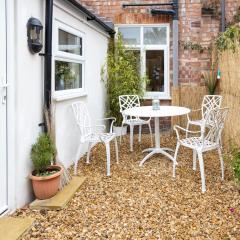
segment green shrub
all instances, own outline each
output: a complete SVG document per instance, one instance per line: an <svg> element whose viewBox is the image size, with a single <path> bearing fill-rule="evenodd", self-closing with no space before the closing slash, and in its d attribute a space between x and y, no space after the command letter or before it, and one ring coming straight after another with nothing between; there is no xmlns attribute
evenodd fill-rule
<svg viewBox="0 0 240 240"><path fill-rule="evenodd" d="M234 175L236 180L240 185L240 150L238 149L239 150L235 150L233 154L233 167Z"/></svg>
<svg viewBox="0 0 240 240"><path fill-rule="evenodd" d="M31 157L34 167L34 169L38 175L39 175L45 171L46 171L47 166L51 165L52 162L55 156L56 152L55 146L52 140L48 134L41 134L38 138L36 143L33 145L32 146L31 153Z"/></svg>
<svg viewBox="0 0 240 240"><path fill-rule="evenodd" d="M112 39L109 44L108 53L106 63L101 72L101 79L105 82L107 90L107 98L108 110L107 115L116 118L116 125L120 127L122 120L122 116L120 112L118 95L126 95L130 94L136 95L143 96L146 83L147 83L147 79L145 76L141 76L140 71L140 65L141 61L140 56L136 55L136 51L132 51L126 48L124 45L121 35L118 35L116 41Z"/></svg>
<svg viewBox="0 0 240 240"><path fill-rule="evenodd" d="M216 40L216 44L217 50L221 53L227 50L232 50L230 51L234 52L236 51L236 47L239 46L240 42L240 28L236 26L231 26L227 28L225 32L219 34L218 38Z"/></svg>

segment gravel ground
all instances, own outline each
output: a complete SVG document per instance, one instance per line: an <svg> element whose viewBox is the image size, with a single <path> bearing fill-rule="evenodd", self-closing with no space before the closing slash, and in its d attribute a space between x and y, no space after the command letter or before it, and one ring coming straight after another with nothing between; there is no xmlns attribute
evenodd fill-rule
<svg viewBox="0 0 240 240"><path fill-rule="evenodd" d="M129 139L125 138L120 150L120 162L117 166L113 148L112 152L111 177L106 177L105 147L100 144L93 148L90 165L85 164L85 157L81 160L78 170L78 175L86 175L88 178L69 204L66 209L59 211L34 211L27 208L15 212L14 216L29 216L36 219L34 226L22 239L115 239L177 239L218 239L240 239L240 205L239 188L235 185L230 168L226 165L225 182L221 182L220 171L220 164L216 153L209 153L204 155L207 192L202 195L199 167L195 173L192 169L192 153L184 147L180 149L176 174L176 180L172 179L172 162L162 156L158 155L147 161L143 167L139 167L139 161L145 156L141 151L150 145L149 135L144 135L142 143L138 144L135 137L134 153L129 152ZM174 137L166 135L161 140L161 145L175 148L176 141Z"/></svg>

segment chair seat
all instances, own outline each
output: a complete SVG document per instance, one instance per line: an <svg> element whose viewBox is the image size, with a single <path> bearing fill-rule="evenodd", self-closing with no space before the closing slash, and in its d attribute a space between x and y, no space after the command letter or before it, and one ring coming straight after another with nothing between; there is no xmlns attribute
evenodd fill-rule
<svg viewBox="0 0 240 240"><path fill-rule="evenodd" d="M129 124L138 125L142 125L150 123L149 122L149 120L144 120L139 118L137 119L129 119L125 121L125 124L131 125Z"/></svg>
<svg viewBox="0 0 240 240"><path fill-rule="evenodd" d="M191 137L189 138L181 139L180 142L183 146L188 147L194 149L196 149L202 147L202 138L198 137ZM202 151L212 148L214 148L218 147L218 144L210 141L208 140L204 140L204 145L202 150L204 150Z"/></svg>
<svg viewBox="0 0 240 240"><path fill-rule="evenodd" d="M96 142L94 143L99 142L109 142L115 138L116 136L116 134L114 133L94 133L85 138L85 141L94 142L92 143Z"/></svg>

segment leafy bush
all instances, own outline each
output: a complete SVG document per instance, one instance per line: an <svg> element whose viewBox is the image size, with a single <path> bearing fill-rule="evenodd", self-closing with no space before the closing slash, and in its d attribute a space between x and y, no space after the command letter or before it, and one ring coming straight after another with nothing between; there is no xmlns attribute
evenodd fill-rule
<svg viewBox="0 0 240 240"><path fill-rule="evenodd" d="M231 26L227 28L227 30L219 35L216 41L216 46L219 52L221 53L225 51L226 50L230 50L234 52L236 51L236 47L239 46L240 42L240 28L236 26Z"/></svg>
<svg viewBox="0 0 240 240"><path fill-rule="evenodd" d="M233 169L235 178L240 185L240 151L239 149L235 149L235 151L233 153Z"/></svg>
<svg viewBox="0 0 240 240"><path fill-rule="evenodd" d="M38 138L36 143L33 145L32 146L31 153L31 157L34 167L35 170L38 175L43 172L47 170L45 169L50 165L53 160L55 156L56 151L55 146L52 140L48 134L41 134Z"/></svg>
<svg viewBox="0 0 240 240"><path fill-rule="evenodd" d="M108 53L106 63L101 72L101 77L104 81L106 85L107 90L108 102L108 111L107 115L111 116L116 118L116 125L121 126L122 116L120 112L119 101L119 95L132 94L136 95L143 96L144 92L144 88L147 81L146 76L142 77L140 73L140 65L141 61L140 56L137 56L133 51L129 50L124 46L122 38L119 34L115 42L112 38L109 44Z"/></svg>

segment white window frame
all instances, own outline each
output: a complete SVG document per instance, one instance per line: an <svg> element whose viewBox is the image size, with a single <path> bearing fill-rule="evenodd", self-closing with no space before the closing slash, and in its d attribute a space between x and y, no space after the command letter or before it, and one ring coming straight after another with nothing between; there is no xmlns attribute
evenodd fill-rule
<svg viewBox="0 0 240 240"><path fill-rule="evenodd" d="M56 19L55 22L54 30L53 49L52 74L52 95L54 100L59 101L86 95L85 88L85 33L81 32L81 31L62 22ZM62 90L55 91L55 61L61 61L80 64L82 65L82 86L81 88ZM78 37L82 38L82 55L79 55L65 52L58 49L59 37L59 29L74 35Z"/></svg>
<svg viewBox="0 0 240 240"><path fill-rule="evenodd" d="M144 99L152 99L157 96L160 99L171 99L170 92L170 56L169 58L170 54L169 55L170 49L170 24L165 23L167 24L120 24L116 25L116 31L118 34L118 28L121 27L139 27L140 29L140 45L126 45L127 48L135 50L140 50L141 62L141 75L144 76L146 72L146 51L149 50L163 50L164 52L164 92L152 92L146 91L144 97ZM166 27L166 44L144 45L144 27Z"/></svg>

